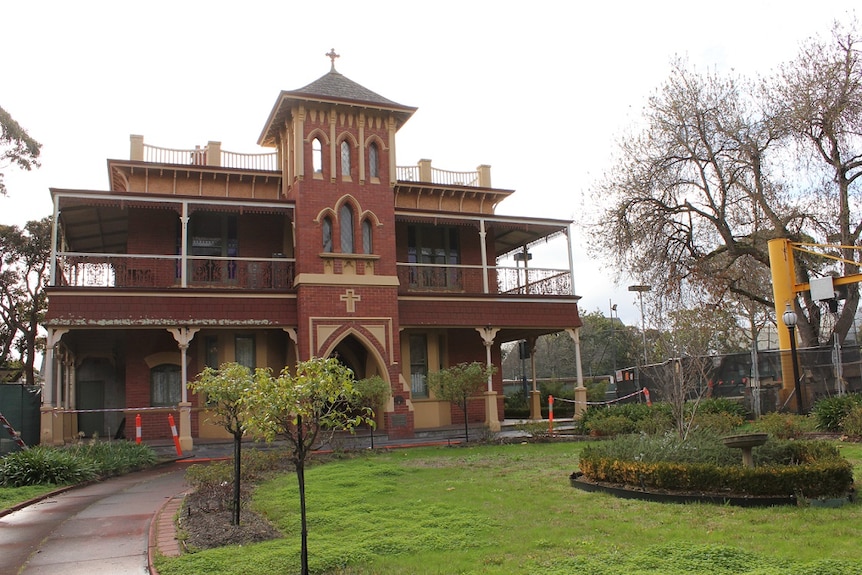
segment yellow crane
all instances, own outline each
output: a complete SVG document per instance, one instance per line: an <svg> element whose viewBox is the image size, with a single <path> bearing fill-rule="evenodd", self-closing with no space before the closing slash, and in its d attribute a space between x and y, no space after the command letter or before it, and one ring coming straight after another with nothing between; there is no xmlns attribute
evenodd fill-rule
<svg viewBox="0 0 862 575"><path fill-rule="evenodd" d="M842 262L858 265L858 262L846 260L840 257L822 253L813 249L826 247L842 249L848 246L793 242L785 238L778 238L768 241L769 262L771 271L776 318L782 318L788 306L799 316L802 310L797 303L796 294L805 291L810 291L815 281L808 283L798 283L795 268L794 251L808 253ZM782 389L780 399L783 403L796 390L800 389L794 376L793 359L790 354L782 353L781 361L782 367ZM848 276L819 278L825 281L817 288L830 291L839 286L862 282L862 274L852 274ZM784 321L776 321L780 351L787 351L796 347L791 344L790 331ZM849 246L853 249L859 249L854 246Z"/></svg>

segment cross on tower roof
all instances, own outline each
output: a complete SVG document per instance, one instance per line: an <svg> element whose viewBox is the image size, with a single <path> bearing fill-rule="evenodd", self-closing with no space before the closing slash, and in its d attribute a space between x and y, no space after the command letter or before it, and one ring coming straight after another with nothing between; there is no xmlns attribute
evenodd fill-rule
<svg viewBox="0 0 862 575"><path fill-rule="evenodd" d="M335 71L335 67L334 65L335 59L340 57L340 55L336 53L335 52L334 48L332 48L329 53L324 54L331 59L331 71Z"/></svg>

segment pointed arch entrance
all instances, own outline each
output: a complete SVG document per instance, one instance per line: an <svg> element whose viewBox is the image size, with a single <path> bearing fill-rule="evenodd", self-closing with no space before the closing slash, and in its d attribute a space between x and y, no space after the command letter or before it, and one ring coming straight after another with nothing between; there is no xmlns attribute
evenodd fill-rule
<svg viewBox="0 0 862 575"><path fill-rule="evenodd" d="M336 357L353 371L355 379L359 380L371 377L376 375L380 377L391 386L390 377L383 358L376 347L360 333L354 330L347 330L332 346L327 356ZM383 429L385 425L384 411L392 410L389 406L392 401L390 391L390 398L385 409L379 409L375 416L378 429Z"/></svg>

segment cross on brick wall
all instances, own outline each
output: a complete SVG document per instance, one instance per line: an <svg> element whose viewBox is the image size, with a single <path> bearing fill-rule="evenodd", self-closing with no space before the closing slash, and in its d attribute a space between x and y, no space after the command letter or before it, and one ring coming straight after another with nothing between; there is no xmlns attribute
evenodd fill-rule
<svg viewBox="0 0 862 575"><path fill-rule="evenodd" d="M350 313L355 313L355 303L361 300L361 295L355 293L353 289L347 289L345 293L339 296L339 298L342 302L346 302L347 312Z"/></svg>

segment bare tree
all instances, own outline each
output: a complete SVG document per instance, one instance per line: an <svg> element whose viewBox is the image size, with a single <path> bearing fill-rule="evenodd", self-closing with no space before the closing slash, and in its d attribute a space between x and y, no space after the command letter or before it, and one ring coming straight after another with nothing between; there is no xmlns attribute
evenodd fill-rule
<svg viewBox="0 0 862 575"><path fill-rule="evenodd" d="M841 245L833 255L842 259L836 270L841 276L859 273L860 253L854 246L858 244L862 230L862 211L859 206L859 190L852 185L862 174L862 55L856 21L851 26L835 22L829 39L813 38L803 45L796 59L786 64L764 93L768 95L770 104L799 146L800 162L805 167L810 185L796 191L800 194L807 194L812 200L808 206L811 234ZM807 291L802 296L806 320L799 323L802 340L809 345L830 340L831 333L821 333L821 309ZM859 301L858 285L852 284L848 288L844 305L832 331L844 338L852 325ZM797 265L798 281L807 282L814 273L803 261L803 265Z"/></svg>
<svg viewBox="0 0 862 575"><path fill-rule="evenodd" d="M862 211L854 185L862 167L862 74L856 32L841 32L828 41L813 40L776 77L756 83L732 74L698 73L681 60L674 61L671 74L645 107L643 131L621 139L618 160L600 185L600 195L612 200L596 224L593 247L613 257L623 271L653 286L652 298L663 299L689 289L703 302L738 309L752 319L751 302L772 316L775 304L771 290L767 242L782 236L798 242L838 240L847 247L856 244L862 231ZM819 306L804 295L806 315L799 320L803 346L826 340L820 329L830 329L845 337L860 298L854 288L848 296L838 322L822 327ZM834 271L826 259L806 257L796 259L799 281ZM845 274L858 270L859 255L849 248L843 248Z"/></svg>

